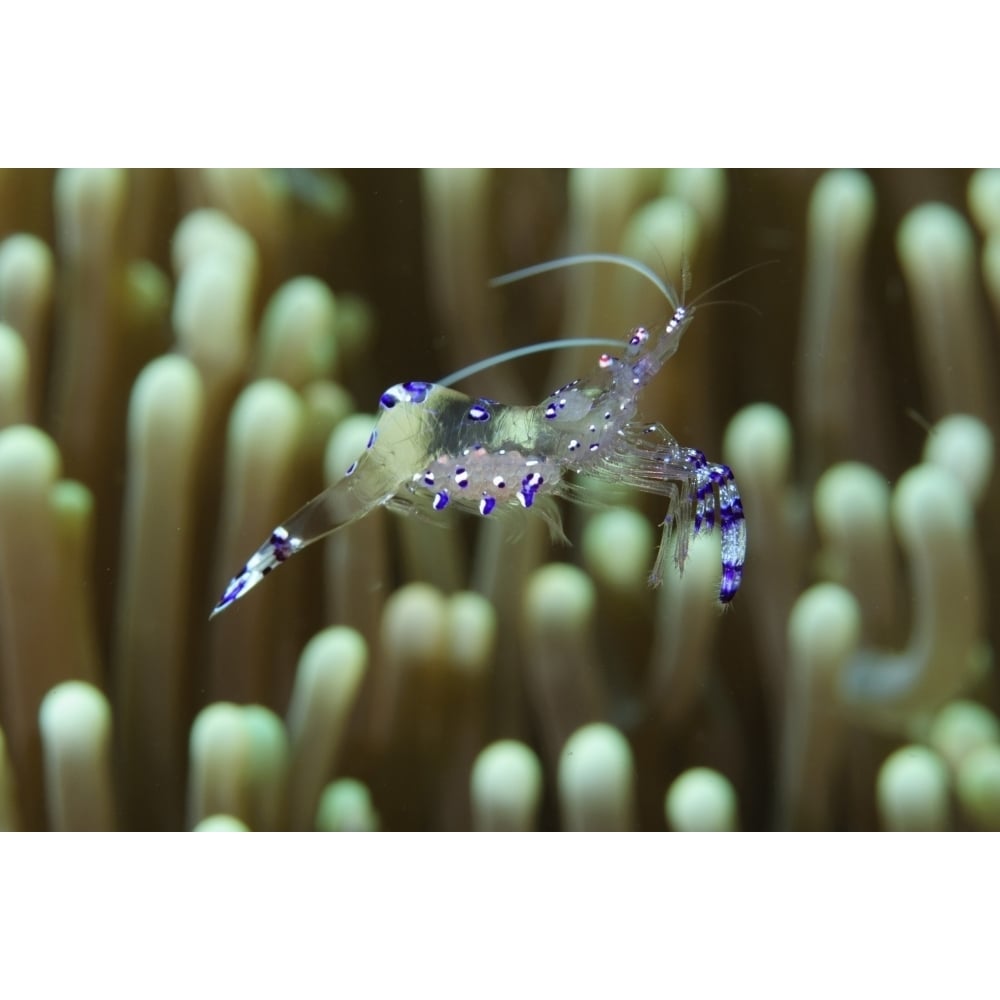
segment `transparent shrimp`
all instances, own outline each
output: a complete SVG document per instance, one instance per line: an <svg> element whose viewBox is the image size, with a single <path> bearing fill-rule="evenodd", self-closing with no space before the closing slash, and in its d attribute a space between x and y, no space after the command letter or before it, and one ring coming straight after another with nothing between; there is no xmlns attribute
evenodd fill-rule
<svg viewBox="0 0 1000 1000"><path fill-rule="evenodd" d="M515 406L465 395L449 385L490 365L538 350L579 344L566 341L520 349L466 368L439 383L408 381L387 389L381 396L377 421L365 449L343 477L276 528L225 589L211 616L235 603L275 568L308 545L383 505L436 521L446 510L461 510L482 517L519 516L530 510L546 518L555 537L563 537L555 496L580 499L579 486L570 474L608 478L667 498L661 541L649 581L654 587L661 581L665 556L672 551L677 569L682 572L690 538L720 527L722 574L717 600L728 605L740 588L746 549L746 528L739 491L729 467L708 461L701 451L680 446L663 426L637 421L640 393L676 350L695 313L695 303L685 306L668 285L637 261L615 255L597 254L563 258L495 279L494 286L579 263L617 263L633 268L655 283L671 305L672 316L656 335L638 326L625 341L598 341L622 348L620 356L601 353L591 374L562 386L535 406Z"/></svg>

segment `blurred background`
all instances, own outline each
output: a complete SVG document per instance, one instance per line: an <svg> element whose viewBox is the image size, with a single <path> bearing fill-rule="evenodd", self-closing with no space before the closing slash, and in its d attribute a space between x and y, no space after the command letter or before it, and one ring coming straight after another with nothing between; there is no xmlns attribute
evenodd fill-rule
<svg viewBox="0 0 1000 1000"><path fill-rule="evenodd" d="M1000 378L1000 171L443 170L0 170L0 829L563 830L1000 829L1000 741L992 651L997 635L997 489L991 476ZM365 446L380 391L398 381L435 378L512 347L568 336L624 337L635 324L660 329L672 310L640 275L607 265L586 265L491 290L491 277L569 253L624 252L681 287L684 261L691 267L690 301L709 289L679 351L641 398L641 415L733 469L742 492L750 543L742 591L726 614L717 610L718 538L697 538L681 578L669 564L662 588L648 588L664 500L589 483L586 504L562 507L570 547L553 543L540 518L505 527L458 516L439 527L379 511L310 548L210 624L207 616L226 583L275 526L336 478ZM528 405L592 367L594 350L536 355L482 372L460 386L471 395Z"/></svg>

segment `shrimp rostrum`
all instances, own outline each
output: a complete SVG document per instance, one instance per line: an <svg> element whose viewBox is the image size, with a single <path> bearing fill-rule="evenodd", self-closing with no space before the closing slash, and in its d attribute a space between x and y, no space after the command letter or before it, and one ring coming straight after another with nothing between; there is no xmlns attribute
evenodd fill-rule
<svg viewBox="0 0 1000 1000"><path fill-rule="evenodd" d="M538 512L560 533L555 497L580 498L577 477L590 474L664 496L666 505L660 546L650 576L651 586L660 583L667 554L672 552L677 569L682 571L690 538L720 528L722 573L717 600L726 606L741 586L746 547L746 530L740 494L730 468L709 461L700 450L679 445L664 427L637 419L641 391L675 352L694 315L694 304L685 306L665 283L640 263L612 255L585 255L546 263L496 280L501 284L570 264L602 262L624 263L654 281L670 302L673 313L662 329L653 333L642 327L632 330L617 356L602 352L591 374L560 387L536 406L517 406L466 396L449 385L507 357L493 359L457 373L439 383L412 381L395 385L382 393L377 421L366 448L340 479L275 529L226 588L212 614L217 614L246 594L270 572L304 547L383 505L438 520L446 510L459 509L483 518ZM556 346L538 345L509 355Z"/></svg>

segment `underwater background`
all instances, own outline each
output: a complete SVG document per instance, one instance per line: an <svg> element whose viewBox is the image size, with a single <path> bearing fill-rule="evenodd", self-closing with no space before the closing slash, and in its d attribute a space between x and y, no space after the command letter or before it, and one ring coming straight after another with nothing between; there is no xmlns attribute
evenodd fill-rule
<svg viewBox="0 0 1000 1000"><path fill-rule="evenodd" d="M389 829L895 830L1000 828L1000 729L992 653L997 637L997 490L992 474L1000 375L1000 173L989 171L6 170L0 183L0 829ZM399 381L435 378L509 348L564 336L625 337L633 326L662 327L671 308L634 272L587 265L491 290L490 277L565 254L624 252L681 286L684 261L691 267L691 297L734 275L704 300L678 352L641 398L641 416L735 470L750 538L742 590L727 613L717 611L718 538L694 539L684 574L648 588L664 500L595 484L585 505L562 506L570 547L554 544L538 518L511 528L459 517L440 527L381 511L315 545L210 624L207 617L224 585L273 528L342 472L364 447L381 390ZM593 349L540 354L484 371L461 386L469 394L527 405L590 369Z"/></svg>

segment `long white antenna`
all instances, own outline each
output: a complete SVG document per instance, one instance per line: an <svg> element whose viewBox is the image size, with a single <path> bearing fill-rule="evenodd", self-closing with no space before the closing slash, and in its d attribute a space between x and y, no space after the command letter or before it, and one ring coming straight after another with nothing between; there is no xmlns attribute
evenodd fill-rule
<svg viewBox="0 0 1000 1000"><path fill-rule="evenodd" d="M498 287L554 270L582 264L595 263L612 263L627 267L644 276L657 287L674 309L678 307L679 301L673 288L648 267L637 260L622 255L605 253L589 253L569 256L538 264L491 279L489 283L491 287Z"/></svg>
<svg viewBox="0 0 1000 1000"><path fill-rule="evenodd" d="M515 348L467 366L437 381L436 385L448 387L463 379L500 364L525 356L546 351L590 346L601 347L623 348L623 341L607 338L570 338L543 342Z"/></svg>

